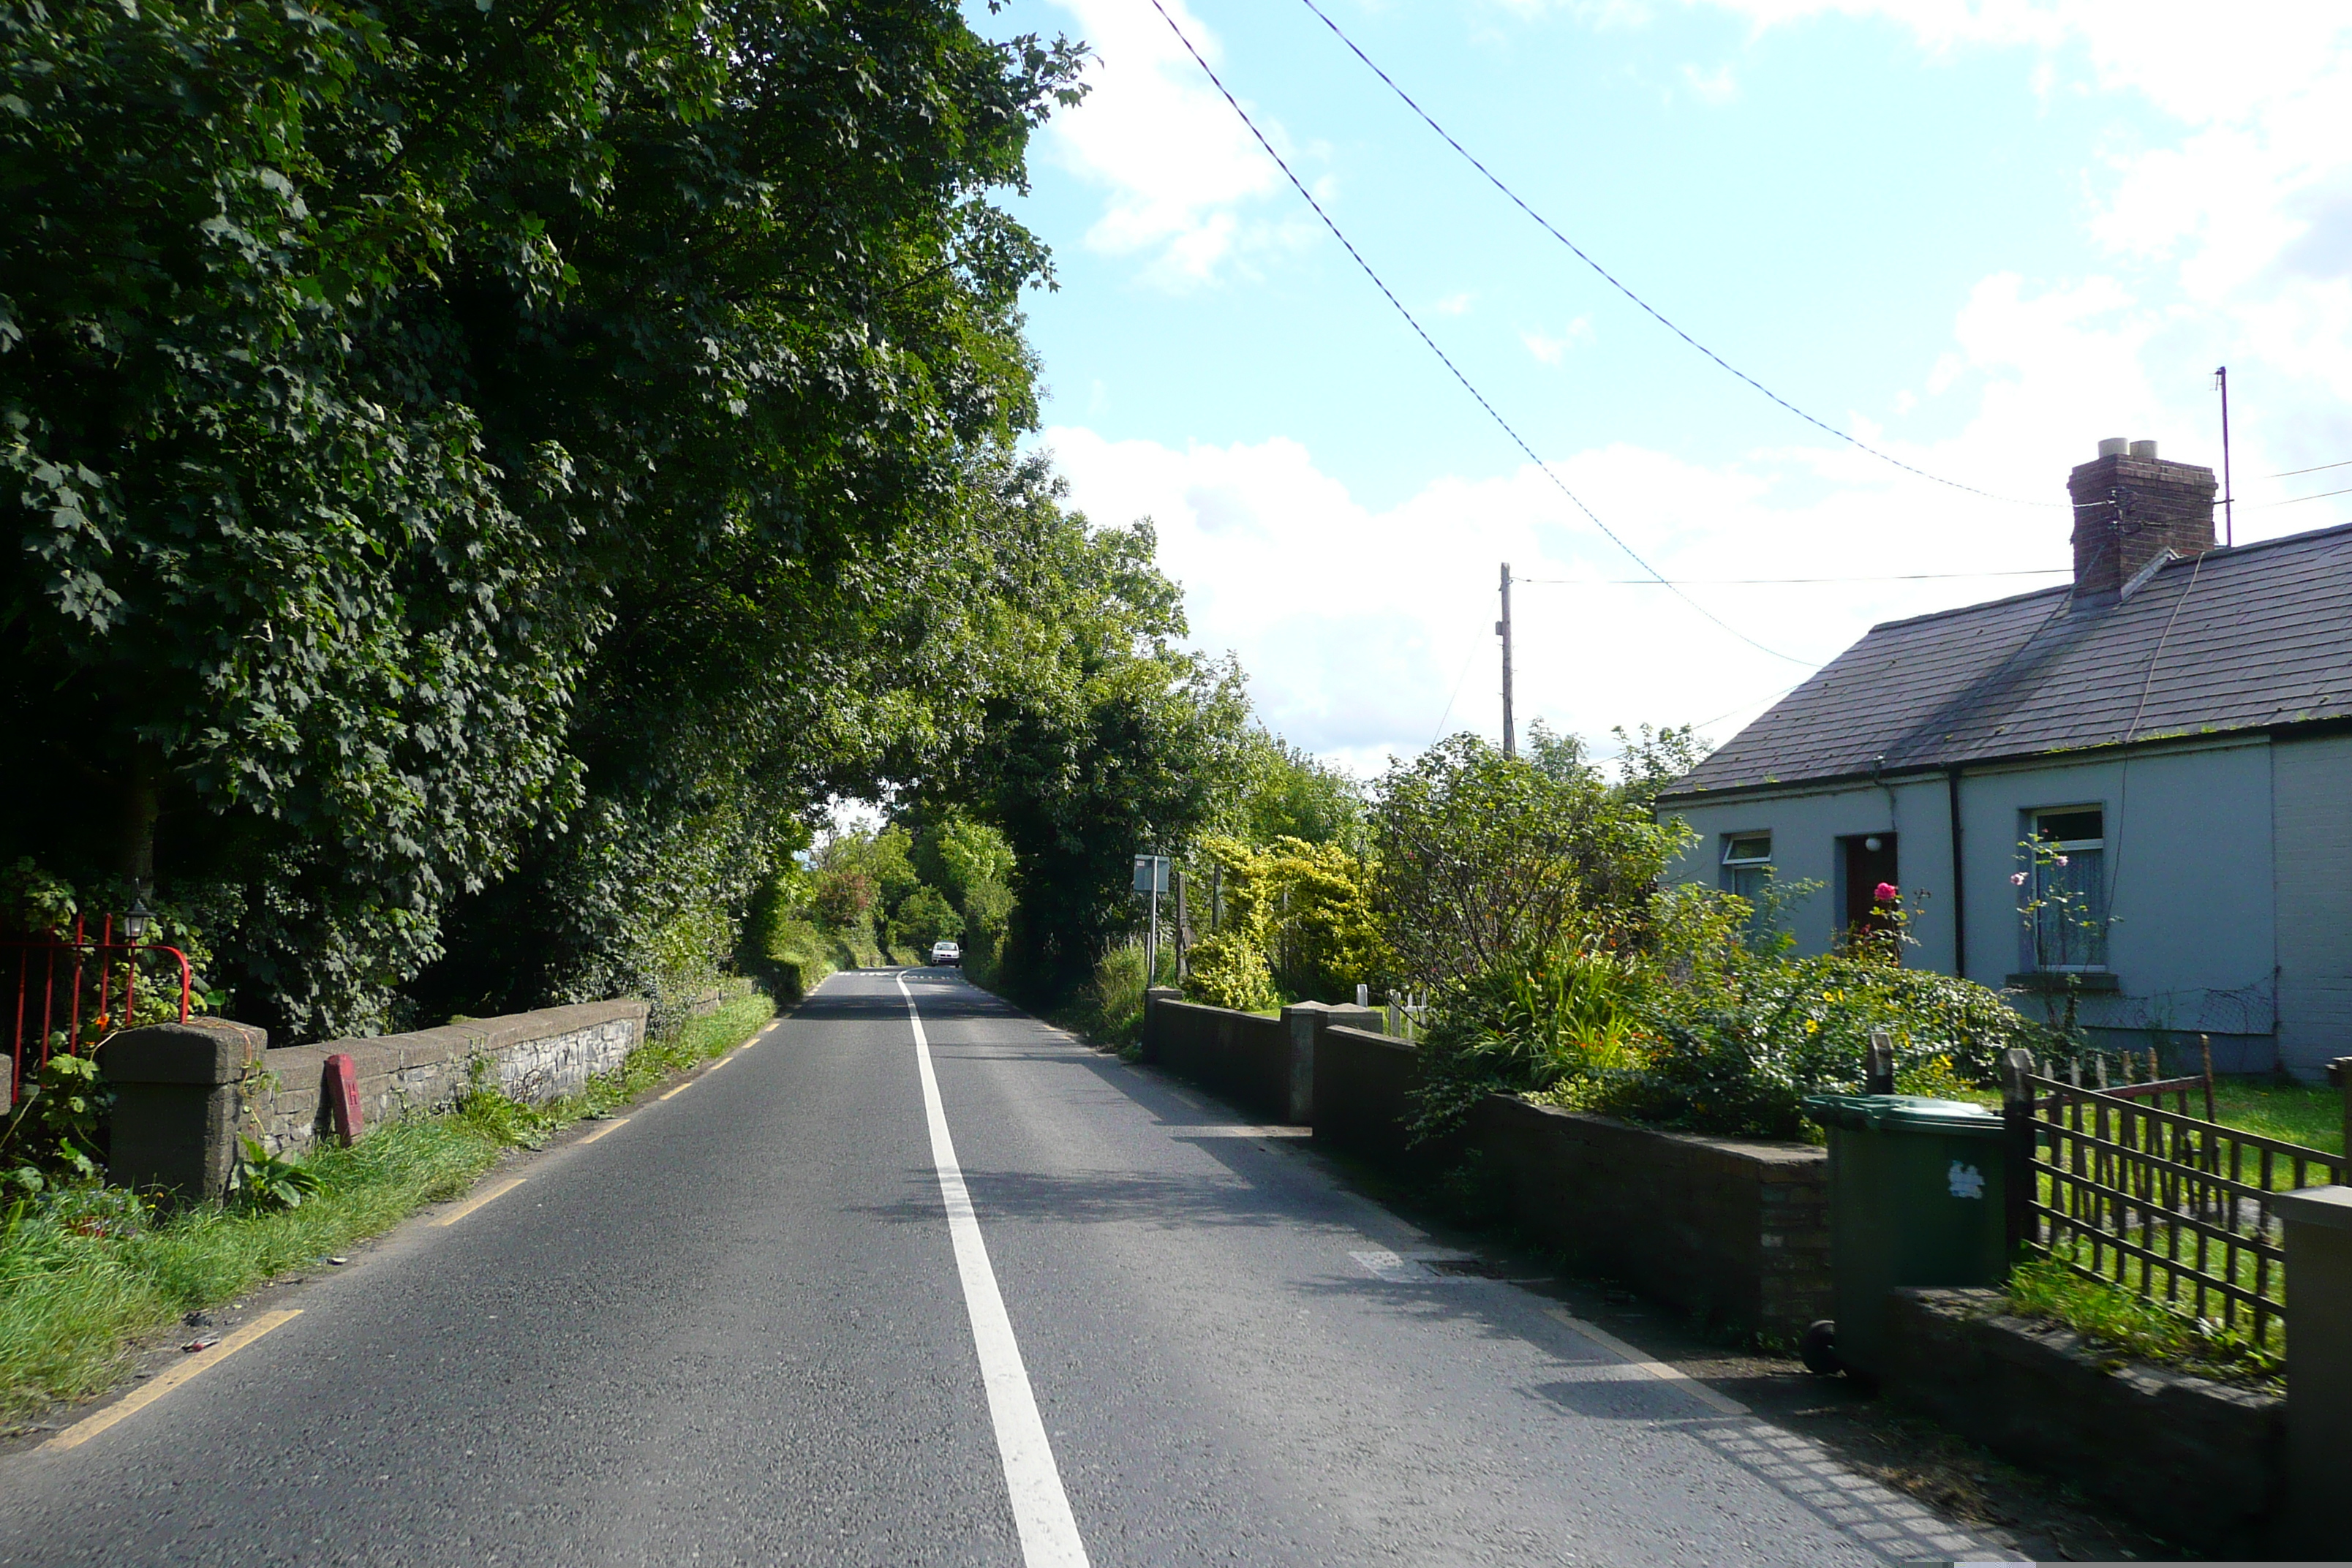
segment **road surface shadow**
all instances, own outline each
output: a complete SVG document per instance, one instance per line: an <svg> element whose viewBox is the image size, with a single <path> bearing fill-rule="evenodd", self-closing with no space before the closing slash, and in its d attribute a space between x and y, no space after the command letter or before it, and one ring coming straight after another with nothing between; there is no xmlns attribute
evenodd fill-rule
<svg viewBox="0 0 2352 1568"><path fill-rule="evenodd" d="M1201 1226L1265 1226L1297 1218L1296 1205L1279 1200L1261 1188L1214 1177L1103 1173L1060 1175L966 1168L962 1173L977 1211L990 1223L1008 1219L1080 1223L1141 1222L1158 1228L1193 1228ZM888 1205L867 1205L853 1210L894 1223L939 1224L942 1214L935 1175L928 1166L908 1171L909 1195Z"/></svg>

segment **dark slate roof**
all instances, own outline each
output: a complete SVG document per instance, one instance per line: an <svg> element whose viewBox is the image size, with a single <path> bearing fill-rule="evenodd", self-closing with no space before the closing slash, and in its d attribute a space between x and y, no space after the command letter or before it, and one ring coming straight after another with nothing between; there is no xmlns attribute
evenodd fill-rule
<svg viewBox="0 0 2352 1568"><path fill-rule="evenodd" d="M1667 799L1706 792L1826 780L2352 716L2352 524L2206 553L2200 561L2169 563L2126 601L2111 593L2078 600L2063 586L1878 626L1670 788Z"/></svg>

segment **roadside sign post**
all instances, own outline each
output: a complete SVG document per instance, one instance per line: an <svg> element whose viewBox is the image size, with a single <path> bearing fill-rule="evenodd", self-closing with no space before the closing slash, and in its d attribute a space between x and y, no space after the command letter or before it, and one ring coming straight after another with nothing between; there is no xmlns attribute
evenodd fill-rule
<svg viewBox="0 0 2352 1568"><path fill-rule="evenodd" d="M1150 901L1147 940L1147 990L1157 984L1157 953L1159 895L1168 889L1171 862L1167 857L1139 853L1134 858L1134 891L1149 893Z"/></svg>

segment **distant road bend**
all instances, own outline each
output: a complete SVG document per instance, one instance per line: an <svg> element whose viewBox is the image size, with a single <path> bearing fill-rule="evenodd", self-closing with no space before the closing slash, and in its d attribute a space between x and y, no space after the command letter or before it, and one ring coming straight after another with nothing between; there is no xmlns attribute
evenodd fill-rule
<svg viewBox="0 0 2352 1568"><path fill-rule="evenodd" d="M838 975L759 1041L674 1094L503 1173L520 1183L446 1225L428 1215L273 1306L300 1313L81 1445L0 1461L0 1564L1025 1564L1872 1563L1969 1554L1978 1543L1703 1386L1658 1375L1531 1285L1433 1273L1427 1236L1339 1184L1287 1130L1254 1128L1197 1093L1089 1050L940 969Z"/></svg>

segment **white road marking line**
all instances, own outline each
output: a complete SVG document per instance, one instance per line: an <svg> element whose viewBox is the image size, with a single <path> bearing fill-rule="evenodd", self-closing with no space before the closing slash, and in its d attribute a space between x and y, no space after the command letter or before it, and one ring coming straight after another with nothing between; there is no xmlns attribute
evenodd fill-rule
<svg viewBox="0 0 2352 1568"><path fill-rule="evenodd" d="M1236 1125L1206 1126L1177 1125L1168 1128L1171 1132L1178 1137L1296 1139L1312 1137L1313 1128L1284 1125Z"/></svg>
<svg viewBox="0 0 2352 1568"><path fill-rule="evenodd" d="M79 1446L301 1313L297 1309L269 1311L234 1331L210 1348L192 1354L173 1369L164 1373L115 1404L69 1427L42 1446L43 1451L69 1449Z"/></svg>
<svg viewBox="0 0 2352 1568"><path fill-rule="evenodd" d="M448 1226L522 1184L524 1179L518 1176L494 1184L452 1210L433 1219L430 1223L436 1226Z"/></svg>
<svg viewBox="0 0 2352 1568"><path fill-rule="evenodd" d="M1702 1403L1721 1413L1733 1415L1751 1415L1748 1408L1668 1365L1648 1357L1644 1352L1556 1305L1544 1310L1547 1315L1612 1352L1635 1369L1659 1380L1677 1385Z"/></svg>
<svg viewBox="0 0 2352 1568"><path fill-rule="evenodd" d="M919 1009L902 974L897 978L912 1025L932 1152L957 1264L1026 1568L1088 1568L1089 1559L1077 1531L956 1155Z"/></svg>
<svg viewBox="0 0 2352 1568"><path fill-rule="evenodd" d="M630 1118L625 1117L609 1121L577 1141L582 1144L592 1143L625 1125Z"/></svg>

